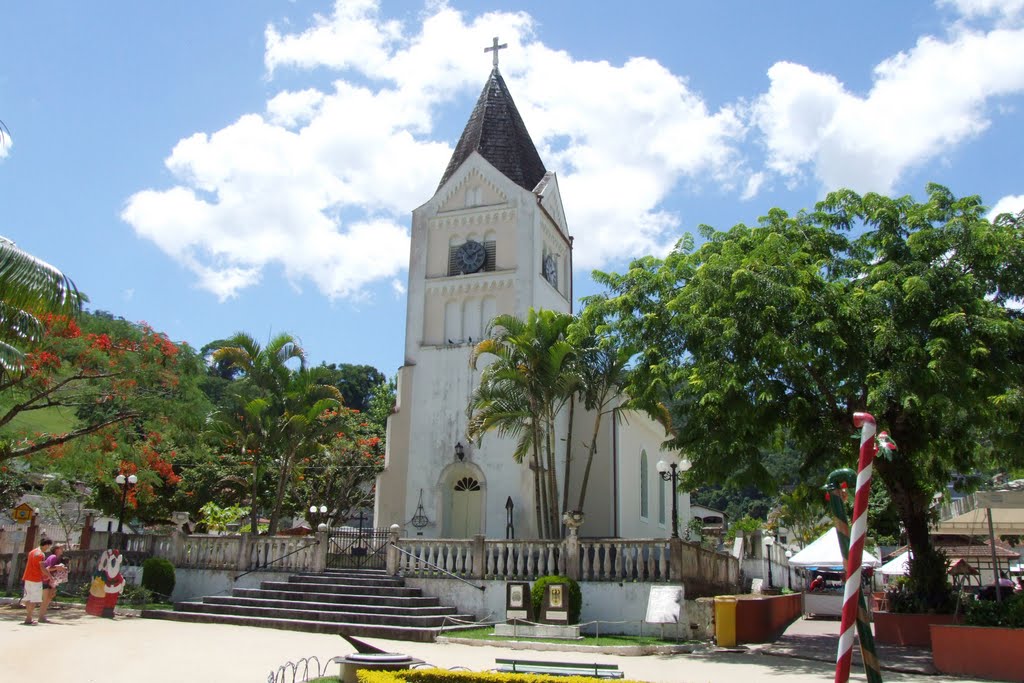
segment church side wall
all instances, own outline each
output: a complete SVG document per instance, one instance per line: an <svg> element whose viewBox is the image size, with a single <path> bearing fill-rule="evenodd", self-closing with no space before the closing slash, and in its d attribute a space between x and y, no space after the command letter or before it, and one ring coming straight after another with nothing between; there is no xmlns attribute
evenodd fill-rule
<svg viewBox="0 0 1024 683"><path fill-rule="evenodd" d="M619 461L619 535L624 538L650 538L665 537L671 534L671 484L662 480L656 469L658 460L671 460L678 457L678 453L663 451L660 444L667 438L663 427L642 413L627 411L619 422L617 429ZM678 493L677 504L681 525L685 525L690 516L689 505L689 494ZM642 490L646 483L647 511L646 517L642 513ZM641 475L642 452L646 452L645 477ZM660 514L660 500L664 500L664 521ZM659 486L664 491L664 498L659 498ZM681 528L680 536L686 535Z"/></svg>
<svg viewBox="0 0 1024 683"><path fill-rule="evenodd" d="M386 438L385 470L377 477L374 513L374 518L378 527L388 527L394 523L402 524L410 518L413 513L406 506L406 483L408 476L409 434L410 410L415 367L404 366L398 371L395 412L388 420Z"/></svg>

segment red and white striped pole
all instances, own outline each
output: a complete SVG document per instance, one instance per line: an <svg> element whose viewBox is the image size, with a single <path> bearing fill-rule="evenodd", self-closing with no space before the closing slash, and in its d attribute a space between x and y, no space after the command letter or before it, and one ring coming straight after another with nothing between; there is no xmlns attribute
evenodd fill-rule
<svg viewBox="0 0 1024 683"><path fill-rule="evenodd" d="M877 452L874 436L876 431L875 419L868 413L855 413L853 417L854 427L861 427L861 437L852 524L850 532L850 544L846 570L846 579L841 617L841 624L834 683L846 683L849 677L861 585L861 571L867 524L868 503L874 458Z"/></svg>

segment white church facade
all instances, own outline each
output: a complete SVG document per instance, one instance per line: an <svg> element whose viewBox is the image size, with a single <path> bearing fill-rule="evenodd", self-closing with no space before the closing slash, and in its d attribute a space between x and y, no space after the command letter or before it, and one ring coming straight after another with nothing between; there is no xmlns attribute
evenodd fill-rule
<svg viewBox="0 0 1024 683"><path fill-rule="evenodd" d="M376 482L375 521L378 526L401 525L403 535L442 538L539 538L534 513L532 474L527 464L513 461L513 441L488 433L477 445L467 439L467 406L481 374L469 366L472 350L496 315L512 314L525 319L530 308L572 313L572 241L563 209L556 175L544 166L495 63L434 196L412 213L404 366L399 369L396 408L389 421L385 467ZM582 537L659 538L671 534L672 491L656 470L657 461L678 459L679 454L661 451L665 430L645 415L629 411L618 420L605 416L586 496ZM576 406L568 509L574 508L595 416ZM557 434L559 490L565 473L567 417L563 414ZM680 528L689 520L689 494L678 494Z"/></svg>

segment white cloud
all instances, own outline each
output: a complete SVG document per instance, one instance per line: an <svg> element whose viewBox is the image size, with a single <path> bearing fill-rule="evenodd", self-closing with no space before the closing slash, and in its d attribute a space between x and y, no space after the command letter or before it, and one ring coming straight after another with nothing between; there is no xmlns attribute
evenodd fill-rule
<svg viewBox="0 0 1024 683"><path fill-rule="evenodd" d="M998 216L1004 213L1008 213L1016 215L1024 209L1024 194L1020 195L1007 195L998 200L987 215L988 220L993 220Z"/></svg>
<svg viewBox="0 0 1024 683"><path fill-rule="evenodd" d="M1011 23L1021 19L1024 14L1024 0L939 0L938 4L951 7L965 18L970 19L993 17L1003 22Z"/></svg>
<svg viewBox="0 0 1024 683"><path fill-rule="evenodd" d="M8 155L9 151L13 144L13 141L4 125L0 121L0 159L4 158Z"/></svg>
<svg viewBox="0 0 1024 683"><path fill-rule="evenodd" d="M246 114L222 130L181 139L165 162L178 184L167 190L146 189L130 197L121 216L138 232L195 273L201 286L224 300L257 283L266 267L280 267L296 287L308 280L329 297L360 297L365 286L378 279L391 280L408 265L407 211L430 197L451 154L450 143L433 140L435 116L458 95L479 93L488 71L480 37L498 35L510 46L501 69L548 167L558 172L576 245L575 264L584 269L615 259L668 250L678 236L679 219L659 206L683 179L706 178L731 184L742 167L735 146L745 127L731 107L712 112L682 79L650 59L633 59L620 66L575 60L536 41L528 14L494 12L470 18L445 5L430 5L414 29L380 18L376 1L339 2L330 16L315 16L309 29L289 33L276 26L267 26L265 62L268 72L326 68L338 73L331 92L312 88L278 93L267 102L265 114Z"/></svg>
<svg viewBox="0 0 1024 683"><path fill-rule="evenodd" d="M768 167L784 176L797 177L809 171L827 190L839 187L890 192L905 171L943 155L948 148L981 133L989 124L987 105L995 97L1024 91L1024 30L994 29L987 33L958 27L947 41L926 35L911 49L884 60L874 69L874 85L864 97L851 92L832 75L817 73L805 66L780 61L769 69L770 88L753 106L753 120L763 133L768 152Z"/></svg>

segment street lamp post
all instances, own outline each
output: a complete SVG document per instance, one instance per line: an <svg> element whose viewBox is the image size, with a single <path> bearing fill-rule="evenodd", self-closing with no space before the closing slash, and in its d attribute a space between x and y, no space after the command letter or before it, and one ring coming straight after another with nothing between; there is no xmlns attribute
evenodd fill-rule
<svg viewBox="0 0 1024 683"><path fill-rule="evenodd" d="M119 473L115 478L115 483L122 488L122 493L120 509L117 530L119 545L122 550L124 545L123 530L123 523L126 507L127 494L129 487L137 484L138 478L134 473L126 477L123 473Z"/></svg>
<svg viewBox="0 0 1024 683"><path fill-rule="evenodd" d="M664 460L657 462L656 468L663 480L671 482L672 494L672 529L671 538L679 538L677 499L677 490L679 471L685 471L689 469L690 465L689 461L685 460L669 463Z"/></svg>
<svg viewBox="0 0 1024 683"><path fill-rule="evenodd" d="M774 546L775 540L774 536L768 535L764 537L764 544L767 550L766 555L768 566L768 587L770 590L773 586L772 570L771 549Z"/></svg>
<svg viewBox="0 0 1024 683"><path fill-rule="evenodd" d="M311 524L315 526L318 531L325 531L328 529L327 518L328 509L326 505L322 504L318 506L314 504L310 506L309 511ZM318 525L317 523L317 519L321 519Z"/></svg>
<svg viewBox="0 0 1024 683"><path fill-rule="evenodd" d="M793 555L793 551L791 549L787 549L785 553L785 557L787 558L787 566L788 584L788 588L792 591L792 566L788 563Z"/></svg>

